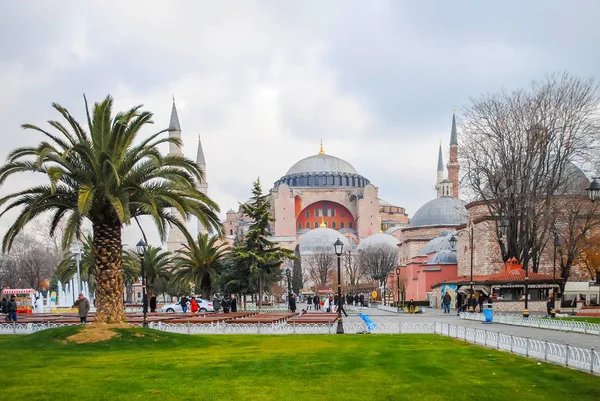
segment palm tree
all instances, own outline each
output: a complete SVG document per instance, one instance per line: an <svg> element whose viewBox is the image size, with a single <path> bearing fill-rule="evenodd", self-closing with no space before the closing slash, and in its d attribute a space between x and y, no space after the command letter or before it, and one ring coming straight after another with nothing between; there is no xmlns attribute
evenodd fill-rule
<svg viewBox="0 0 600 401"><path fill-rule="evenodd" d="M148 294L152 294L154 291L155 282L160 278L169 279L171 275L170 272L172 261L170 252L164 251L160 248L148 246L144 259L144 269L147 291ZM123 266L130 266L133 268L137 267L138 274L141 267L141 261L137 252L125 251L123 262Z"/></svg>
<svg viewBox="0 0 600 401"><path fill-rule="evenodd" d="M95 267L97 321L110 323L124 321L121 228L139 216L147 215L152 218L163 241L166 237L168 226L176 226L189 238L185 221L192 216L197 217L204 227L220 232L221 228L217 213L219 206L195 188L196 181L203 181L203 173L196 163L180 155L161 155L158 146L164 143L180 144L180 139L160 136L168 130L160 131L136 143L141 128L152 123L152 113L143 110L138 106L112 116L113 99L108 95L102 102L94 104L91 115L86 98L87 130L78 123L66 109L56 103L52 105L67 121L66 126L56 120L48 123L59 132L52 133L30 124L24 124L22 128L35 130L47 138L37 146L18 148L10 153L6 164L0 168L0 185L14 173L29 172L41 174L47 178L47 184L32 187L0 199L1 216L15 208L20 208L20 213L3 238L2 248L5 252L9 250L16 236L28 223L43 213L50 212L52 216L49 232L53 235L58 225L65 221L63 244L64 249L76 238L81 238L82 225L86 220L91 222L93 231L92 247Z"/></svg>
<svg viewBox="0 0 600 401"><path fill-rule="evenodd" d="M188 240L188 244L181 249L173 259L174 266L173 276L173 280L177 282L189 282L194 283L196 294L200 290L204 297L210 297L210 285L215 282L217 273L221 267L225 257L229 250L226 243L218 244L219 238L214 236L210 238L208 234L199 233L196 242Z"/></svg>

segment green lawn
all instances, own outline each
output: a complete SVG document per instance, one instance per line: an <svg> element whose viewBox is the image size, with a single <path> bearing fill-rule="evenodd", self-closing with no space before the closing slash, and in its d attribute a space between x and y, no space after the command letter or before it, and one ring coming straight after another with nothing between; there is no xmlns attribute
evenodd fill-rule
<svg viewBox="0 0 600 401"><path fill-rule="evenodd" d="M3 400L31 399L36 400L112 399L177 400L368 400L372 399L441 400L585 400L600 399L600 377L476 346L436 335L287 335L276 336L256 335L230 335L196 336L170 334L141 329L121 329L119 337L96 344L74 344L60 342L80 327L64 327L27 336L0 336L0 353L3 369L0 393Z"/></svg>
<svg viewBox="0 0 600 401"><path fill-rule="evenodd" d="M552 319L559 320L569 320L586 322L591 323L595 323L600 324L600 317L578 317L572 316L574 317L569 317L559 318L557 317Z"/></svg>

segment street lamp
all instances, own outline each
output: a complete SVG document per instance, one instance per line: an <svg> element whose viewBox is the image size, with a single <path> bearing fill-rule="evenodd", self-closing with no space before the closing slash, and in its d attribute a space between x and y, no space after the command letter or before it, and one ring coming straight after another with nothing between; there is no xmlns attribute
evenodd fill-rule
<svg viewBox="0 0 600 401"><path fill-rule="evenodd" d="M397 281L397 313L401 312L400 311L400 268L396 266L395 270Z"/></svg>
<svg viewBox="0 0 600 401"><path fill-rule="evenodd" d="M343 247L344 245L342 241L338 238L334 244L333 243L335 253L337 257L337 262L338 284L338 304L337 315L338 313L337 320L337 329L336 334L344 334L342 319L342 309L341 286L341 256L343 252Z"/></svg>
<svg viewBox="0 0 600 401"><path fill-rule="evenodd" d="M469 311L474 313L474 303L472 299L474 295L473 282L473 240L474 236L473 231L473 225L471 225L470 230L461 230L456 233L456 235L461 236L465 234L468 235L470 243L469 248L470 246L470 284L469 307ZM456 251L456 246L458 241L454 233L449 240L452 249Z"/></svg>
<svg viewBox="0 0 600 401"><path fill-rule="evenodd" d="M552 298L552 302L551 317L555 317L556 311L555 305L556 299L556 264L557 248L559 245L559 240L557 232L555 228L554 232L554 236L553 259L553 279Z"/></svg>
<svg viewBox="0 0 600 401"><path fill-rule="evenodd" d="M77 276L77 288L75 292L74 293L74 297L76 293L77 294L82 293L81 287L80 266L81 255L83 251L82 250L81 245L77 243L76 243L72 245L70 250L74 254L76 262Z"/></svg>
<svg viewBox="0 0 600 401"><path fill-rule="evenodd" d="M142 292L143 314L143 327L148 328L148 322L147 315L148 307L146 290L146 286L144 264L144 257L148 247L142 238L136 245L139 257L140 257L141 263L142 287Z"/></svg>
<svg viewBox="0 0 600 401"><path fill-rule="evenodd" d="M290 302L292 292L291 289L291 272L288 266L285 270L285 274L287 278L288 290L288 309L292 308L291 307Z"/></svg>
<svg viewBox="0 0 600 401"><path fill-rule="evenodd" d="M586 188L586 189L588 196L592 202L594 202L599 199L600 199L600 182L598 182L599 177L593 177L593 178L588 188Z"/></svg>

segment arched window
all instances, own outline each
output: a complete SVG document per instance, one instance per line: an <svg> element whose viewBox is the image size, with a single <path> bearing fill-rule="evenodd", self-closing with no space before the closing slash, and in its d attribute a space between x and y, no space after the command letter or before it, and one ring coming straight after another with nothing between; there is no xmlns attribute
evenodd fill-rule
<svg viewBox="0 0 600 401"><path fill-rule="evenodd" d="M336 229L336 222L332 222L332 228L335 229Z"/></svg>
<svg viewBox="0 0 600 401"><path fill-rule="evenodd" d="M302 229L302 224L300 221L298 224L298 228L299 230Z"/></svg>
<svg viewBox="0 0 600 401"><path fill-rule="evenodd" d="M349 222L349 228L352 229L353 229L353 222Z"/></svg>
<svg viewBox="0 0 600 401"><path fill-rule="evenodd" d="M310 218L310 210L306 210L305 215L306 218Z"/></svg>
<svg viewBox="0 0 600 401"><path fill-rule="evenodd" d="M306 222L305 226L308 230L310 227L310 222Z"/></svg>
<svg viewBox="0 0 600 401"><path fill-rule="evenodd" d="M314 228L319 228L319 223L318 222L314 222Z"/></svg>
<svg viewBox="0 0 600 401"><path fill-rule="evenodd" d="M340 225L340 229L343 229L345 227L344 222L341 222Z"/></svg>
<svg viewBox="0 0 600 401"><path fill-rule="evenodd" d="M233 235L233 231L234 230L230 229L230 235Z"/></svg>

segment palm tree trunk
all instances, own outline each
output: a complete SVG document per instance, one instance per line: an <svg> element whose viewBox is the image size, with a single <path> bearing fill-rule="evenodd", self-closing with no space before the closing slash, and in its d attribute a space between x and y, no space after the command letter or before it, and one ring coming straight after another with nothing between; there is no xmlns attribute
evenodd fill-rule
<svg viewBox="0 0 600 401"><path fill-rule="evenodd" d="M123 297L122 256L121 227L120 221L116 220L111 222L93 222L93 241L94 259L96 266L96 309L97 307L95 321L105 323L111 323L124 322L125 318L123 301Z"/></svg>

